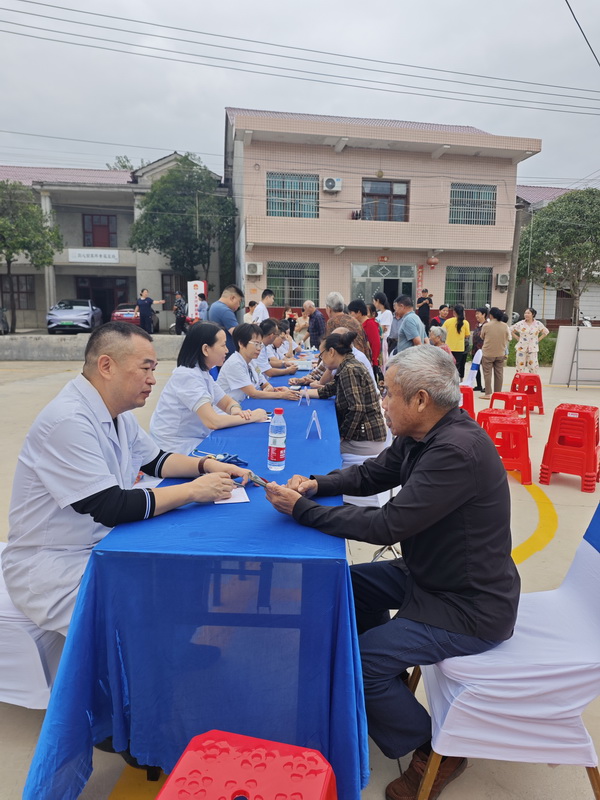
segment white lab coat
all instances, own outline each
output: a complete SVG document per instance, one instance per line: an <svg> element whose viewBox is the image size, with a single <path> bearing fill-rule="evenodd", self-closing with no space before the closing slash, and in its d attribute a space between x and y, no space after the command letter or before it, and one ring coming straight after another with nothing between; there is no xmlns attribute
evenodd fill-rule
<svg viewBox="0 0 600 800"><path fill-rule="evenodd" d="M4 578L13 603L41 628L66 634L80 582L92 548L111 530L87 515L76 513L71 504L110 487L132 488L141 466L155 460L160 450L142 429L131 411L117 417L118 433L107 408L98 392L87 379L80 375L65 386L56 398L41 412L30 429L18 459L9 514L9 539L2 555Z"/></svg>

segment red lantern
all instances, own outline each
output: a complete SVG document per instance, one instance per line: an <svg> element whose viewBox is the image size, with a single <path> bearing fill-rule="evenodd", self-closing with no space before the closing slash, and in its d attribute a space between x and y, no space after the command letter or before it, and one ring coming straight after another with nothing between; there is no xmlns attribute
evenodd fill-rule
<svg viewBox="0 0 600 800"><path fill-rule="evenodd" d="M439 263L439 259L435 257L429 257L427 260L427 264L432 268L433 268Z"/></svg>

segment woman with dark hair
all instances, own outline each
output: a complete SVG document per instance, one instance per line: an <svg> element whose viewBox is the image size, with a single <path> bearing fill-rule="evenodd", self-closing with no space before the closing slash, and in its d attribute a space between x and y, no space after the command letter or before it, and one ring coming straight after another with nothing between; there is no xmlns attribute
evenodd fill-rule
<svg viewBox="0 0 600 800"><path fill-rule="evenodd" d="M390 334L393 318L393 314L390 308L390 304L386 295L382 292L376 292L373 297L374 304L377 310L377 321L381 327L382 335L382 363L384 367L387 361L388 353L388 338Z"/></svg>
<svg viewBox="0 0 600 800"><path fill-rule="evenodd" d="M472 358L483 347L483 340L481 336L481 332L483 325L487 320L488 311L487 307L480 307L475 310L475 317L478 325L473 329L472 336ZM475 391L483 392L483 388L481 380L482 372L481 366L479 364L476 375L476 383L474 389Z"/></svg>
<svg viewBox="0 0 600 800"><path fill-rule="evenodd" d="M434 325L439 327L443 326L449 315L450 307L446 304L441 304L438 310L438 315L430 319L430 326Z"/></svg>
<svg viewBox="0 0 600 800"><path fill-rule="evenodd" d="M497 307L491 307L489 313L491 320L482 326L481 335L483 339L482 356L482 368L485 384L485 400L492 397L492 370L494 377L493 392L502 392L503 374L506 357L506 349L510 340L510 331L507 324L503 320L504 313Z"/></svg>
<svg viewBox="0 0 600 800"><path fill-rule="evenodd" d="M447 337L446 342L452 353L455 359L458 372L461 379L464 377L465 365L468 352L468 339L470 335L470 329L469 324L464 315L465 310L463 304L456 304L453 308L455 316L446 320L443 326L446 331Z"/></svg>
<svg viewBox="0 0 600 800"><path fill-rule="evenodd" d="M289 322L289 334L293 339L298 318L298 313L294 312L291 306L285 306L283 312L283 318Z"/></svg>
<svg viewBox="0 0 600 800"><path fill-rule="evenodd" d="M223 366L227 353L226 335L223 328L215 323L207 322L193 325L182 343L177 360L177 365L162 392L150 423L150 433L157 444L168 451L188 454L213 430L255 422L262 422L267 418L264 409L243 410L238 402L224 392L211 377L209 370L216 366Z"/></svg>
<svg viewBox="0 0 600 800"><path fill-rule="evenodd" d="M282 399L298 401L297 393L284 387L274 388L256 366L256 360L263 347L263 333L260 325L243 323L234 329L232 335L237 350L228 358L220 371L216 384L230 397L239 403L248 398L259 399L263 398L277 400Z"/></svg>
<svg viewBox="0 0 600 800"><path fill-rule="evenodd" d="M320 354L324 365L334 373L334 380L322 387L307 390L310 398L325 399L335 396L336 412L341 441L342 468L358 463L362 463L365 459L376 456L385 448L388 433L373 380L366 369L352 354L352 344L357 335L352 331L342 334L331 333L320 343Z"/></svg>
<svg viewBox="0 0 600 800"><path fill-rule="evenodd" d="M513 325L511 329L512 336L518 340L515 351L517 372L537 373L539 367L538 360L539 342L549 334L549 330L540 322L536 319L537 311L533 308L527 308L524 313L524 319Z"/></svg>

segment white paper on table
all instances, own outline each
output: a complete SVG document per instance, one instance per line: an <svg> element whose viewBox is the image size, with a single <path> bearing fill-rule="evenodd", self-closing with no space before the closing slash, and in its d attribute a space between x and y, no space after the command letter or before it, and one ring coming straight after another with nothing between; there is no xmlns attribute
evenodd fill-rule
<svg viewBox="0 0 600 800"><path fill-rule="evenodd" d="M249 498L246 491L245 487L236 484L233 489L232 494L230 498L219 501L214 501L214 504L223 504L240 503L249 502Z"/></svg>

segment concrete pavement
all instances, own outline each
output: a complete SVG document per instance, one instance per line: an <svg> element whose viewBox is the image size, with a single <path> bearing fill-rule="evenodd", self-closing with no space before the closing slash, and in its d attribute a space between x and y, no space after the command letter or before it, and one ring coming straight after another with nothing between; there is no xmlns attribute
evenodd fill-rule
<svg viewBox="0 0 600 800"><path fill-rule="evenodd" d="M539 466L554 408L561 402L600 406L600 388L548 387L549 369L541 368L546 412L544 416L532 415L532 438L530 444L534 485L526 488L511 476L510 481L513 510L513 535L524 592L555 588L563 578L600 498L600 488L593 494L581 493L579 478L563 475L554 475L551 485L540 487L538 482ZM2 460L0 464L0 540L6 540L8 529L7 517L13 473L21 444L34 417L65 383L80 372L81 361L41 362L0 361L0 407L2 411ZM546 766L474 760L462 777L443 791L444 800L581 800L593 796L583 768ZM43 713L0 704L0 739L3 755L0 765L0 798L11 800L19 799ZM145 784L129 767L123 772L122 762L116 757L98 752L92 777L82 796L86 800L154 798L159 790L156 784ZM398 763L385 759L373 745L371 751L372 779L363 793L363 800L382 800L386 784L398 775ZM175 364L166 361L160 363L157 372L157 385L146 407L137 411L141 423L146 429L160 391ZM590 733L600 748L600 699L587 710L585 717ZM369 561L374 548L349 542L348 555L352 562ZM506 369L505 388L509 386L514 369ZM476 398L476 410L486 407L488 403ZM404 758L401 765L406 766L410 759Z"/></svg>

